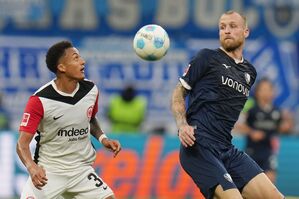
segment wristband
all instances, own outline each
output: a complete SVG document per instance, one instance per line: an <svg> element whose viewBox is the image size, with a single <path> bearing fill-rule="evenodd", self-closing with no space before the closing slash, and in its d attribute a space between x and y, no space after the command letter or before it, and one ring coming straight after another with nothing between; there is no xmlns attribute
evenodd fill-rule
<svg viewBox="0 0 299 199"><path fill-rule="evenodd" d="M108 138L104 133L102 134L101 135L98 139L101 144L103 142L101 141L105 138L109 139Z"/></svg>

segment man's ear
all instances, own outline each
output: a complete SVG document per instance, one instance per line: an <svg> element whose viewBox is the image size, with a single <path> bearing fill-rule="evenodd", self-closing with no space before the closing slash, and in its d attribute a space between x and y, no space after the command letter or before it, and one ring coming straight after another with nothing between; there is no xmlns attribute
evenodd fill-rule
<svg viewBox="0 0 299 199"><path fill-rule="evenodd" d="M250 32L250 31L247 27L244 32L245 38L247 38L249 36Z"/></svg>
<svg viewBox="0 0 299 199"><path fill-rule="evenodd" d="M64 71L65 73L65 67L61 62L59 65L58 63L57 70L58 71L63 73Z"/></svg>

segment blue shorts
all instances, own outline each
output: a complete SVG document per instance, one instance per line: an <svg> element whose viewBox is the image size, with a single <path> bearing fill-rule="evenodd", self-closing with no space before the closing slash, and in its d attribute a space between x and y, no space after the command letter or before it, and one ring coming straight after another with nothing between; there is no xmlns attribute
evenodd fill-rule
<svg viewBox="0 0 299 199"><path fill-rule="evenodd" d="M220 145L206 138L197 138L195 145L187 148L181 145L180 152L180 162L184 170L191 176L193 180L200 189L202 193L207 199L213 197L216 186L220 184L224 190L235 188L239 189L241 193L244 186L254 177L263 171L247 154L239 150L232 145L228 146Z"/></svg>

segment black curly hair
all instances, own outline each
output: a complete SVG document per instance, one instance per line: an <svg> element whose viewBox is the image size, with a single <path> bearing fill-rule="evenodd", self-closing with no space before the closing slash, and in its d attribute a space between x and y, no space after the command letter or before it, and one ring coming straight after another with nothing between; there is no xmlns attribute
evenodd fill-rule
<svg viewBox="0 0 299 199"><path fill-rule="evenodd" d="M73 45L70 41L64 40L63 40L51 46L48 50L46 56L46 62L47 66L51 72L55 73L56 75L57 71L57 67L59 59L65 54L65 50L69 48L73 47Z"/></svg>

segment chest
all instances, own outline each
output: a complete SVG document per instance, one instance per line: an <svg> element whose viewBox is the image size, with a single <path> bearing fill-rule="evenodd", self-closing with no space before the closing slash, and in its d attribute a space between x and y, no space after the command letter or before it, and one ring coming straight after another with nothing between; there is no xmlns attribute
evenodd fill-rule
<svg viewBox="0 0 299 199"><path fill-rule="evenodd" d="M89 97L91 96L83 98L81 100L74 104L70 104L63 102L53 100L49 99L43 99L42 104L43 102L44 114L42 121L43 126L48 126L54 128L63 128L79 126L87 126L91 118L95 103L95 97Z"/></svg>
<svg viewBox="0 0 299 199"><path fill-rule="evenodd" d="M209 80L214 87L220 90L220 94L221 93L226 96L235 96L248 97L251 86L253 83L255 77L249 67L231 62L218 59L215 59L210 62L211 66L209 72L208 71L210 78Z"/></svg>
<svg viewBox="0 0 299 199"><path fill-rule="evenodd" d="M249 121L247 122L252 124L251 125L258 129L269 130L275 130L278 128L280 120L280 113L279 111L274 109L270 111L267 112L262 110L256 109L252 111L251 111L248 119Z"/></svg>

